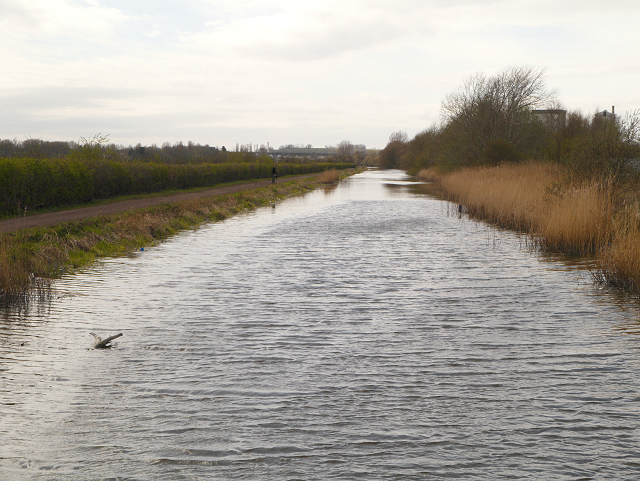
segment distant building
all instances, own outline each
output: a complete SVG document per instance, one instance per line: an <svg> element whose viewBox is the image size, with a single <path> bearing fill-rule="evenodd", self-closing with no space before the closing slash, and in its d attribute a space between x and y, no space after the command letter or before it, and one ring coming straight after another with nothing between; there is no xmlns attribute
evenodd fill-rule
<svg viewBox="0 0 640 481"><path fill-rule="evenodd" d="M615 113L615 106L612 106L612 111L610 112L606 110L604 110L595 114L595 117L602 118L607 120L611 120L616 121L617 117Z"/></svg>
<svg viewBox="0 0 640 481"><path fill-rule="evenodd" d="M339 148L337 147L314 148L310 146L304 147L300 146L289 145L285 146L282 146L278 149L270 149L268 154L275 158L292 157L302 157L316 159L335 157L339 155ZM367 154L366 144L357 144L350 147L353 147L353 154Z"/></svg>

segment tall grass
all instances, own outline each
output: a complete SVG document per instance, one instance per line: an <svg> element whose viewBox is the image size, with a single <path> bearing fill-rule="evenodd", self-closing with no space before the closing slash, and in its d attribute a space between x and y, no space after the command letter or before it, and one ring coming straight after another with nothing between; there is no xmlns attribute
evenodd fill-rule
<svg viewBox="0 0 640 481"><path fill-rule="evenodd" d="M591 180L566 189L554 196L549 196L541 216L538 221L538 230L536 234L543 246L553 250L573 253L581 255L592 255L600 251L610 242L613 230L614 200L614 188L610 179L599 181Z"/></svg>
<svg viewBox="0 0 640 481"><path fill-rule="evenodd" d="M323 172L319 177L318 175L318 179L321 183L328 184L332 184L340 181L340 173L335 170L331 169L333 170L328 170Z"/></svg>
<svg viewBox="0 0 640 481"><path fill-rule="evenodd" d="M558 165L547 163L528 163L524 164L504 164L499 166L464 169L440 176L438 182L449 200L465 205L470 215L487 220L500 226L526 232L535 244L549 250L584 255L594 254L610 241L612 233L612 217L614 208L613 185L610 181L588 182L579 185L558 187L563 172ZM433 175L426 171L422 177Z"/></svg>
<svg viewBox="0 0 640 481"><path fill-rule="evenodd" d="M563 171L558 165L545 163L509 164L456 171L446 174L440 174L433 170L422 171L418 176L424 180L435 181L440 187L448 200L465 205L470 215L483 219L504 227L526 232L534 244L546 250L594 257L596 262L591 271L596 280L612 285L624 287L634 292L640 292L640 205L634 192L614 183L610 178L584 180L577 183L561 183Z"/></svg>
<svg viewBox="0 0 640 481"><path fill-rule="evenodd" d="M471 168L459 170L443 176L440 181L441 186L451 199L466 206L470 214L502 226L528 232L535 232L541 217L547 187L558 174L557 168L548 164L532 164L522 165L505 164L497 167Z"/></svg>
<svg viewBox="0 0 640 481"><path fill-rule="evenodd" d="M63 224L54 227L32 229L0 234L0 301L9 302L25 300L46 290L53 279L64 269L81 267L90 263L99 257L121 255L166 238L181 230L193 228L203 222L223 220L239 212L274 203L284 198L304 193L318 187L321 183L315 178L305 178L295 181L284 182L262 188L251 189L237 193L162 205L150 208L134 210L123 213Z"/></svg>
<svg viewBox="0 0 640 481"><path fill-rule="evenodd" d="M616 216L614 220L614 227L611 242L598 256L598 267L594 274L595 278L602 282L628 289L633 292L640 293L640 206L636 205L625 206Z"/></svg>
<svg viewBox="0 0 640 481"><path fill-rule="evenodd" d="M0 232L0 305L26 301L31 296L36 295L41 297L46 295L50 290L50 282L44 273L50 273L48 267L43 269L42 256L33 256L22 230L12 233ZM16 223L20 224L22 218L18 217Z"/></svg>

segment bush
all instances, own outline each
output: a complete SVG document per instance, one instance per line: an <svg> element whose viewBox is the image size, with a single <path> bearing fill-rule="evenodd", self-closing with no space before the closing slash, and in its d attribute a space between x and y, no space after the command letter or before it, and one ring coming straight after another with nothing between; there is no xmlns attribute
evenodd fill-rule
<svg viewBox="0 0 640 481"><path fill-rule="evenodd" d="M542 71L529 68L512 68L490 78L480 74L466 80L461 89L447 97L442 104L442 123L418 134L410 142L403 137L393 135L379 156L381 168L400 168L413 175L424 169L434 169L444 172L466 167L519 162L526 160L550 160L561 163L567 168L569 182L581 183L590 179L610 178L615 184L640 176L638 161L640 157L640 109L623 118L600 115L585 116L578 112L567 112L554 102L554 94L546 90L542 77ZM539 111L533 110L550 106L555 108Z"/></svg>
<svg viewBox="0 0 640 481"><path fill-rule="evenodd" d="M514 147L506 141L502 140L496 140L488 142L488 143L483 156L483 163L489 165L498 165L504 162L511 163L519 161L519 157Z"/></svg>
<svg viewBox="0 0 640 481"><path fill-rule="evenodd" d="M159 164L154 162L141 162L121 161L93 155L89 149L86 157L73 155L66 158L46 159L20 158L0 158L0 215L8 216L20 213L26 208L31 210L56 208L124 195L152 193L168 189L186 189L211 186L223 183L271 177L272 162L236 163ZM342 169L353 167L352 163L285 164L278 164L278 171L280 176L320 172L333 168Z"/></svg>

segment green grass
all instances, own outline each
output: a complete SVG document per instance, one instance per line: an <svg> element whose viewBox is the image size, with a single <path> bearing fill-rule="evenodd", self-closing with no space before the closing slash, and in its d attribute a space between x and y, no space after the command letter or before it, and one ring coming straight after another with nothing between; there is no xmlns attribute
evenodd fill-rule
<svg viewBox="0 0 640 481"><path fill-rule="evenodd" d="M63 272L84 267L102 257L127 255L145 246L153 245L181 231L195 228L204 223L223 220L241 212L276 203L288 197L296 196L314 190L322 184L315 176L258 188L250 189L233 194L222 195L128 211L123 213L87 219L46 228L37 228L0 234L0 300L7 302L19 301L48 289L53 279Z"/></svg>

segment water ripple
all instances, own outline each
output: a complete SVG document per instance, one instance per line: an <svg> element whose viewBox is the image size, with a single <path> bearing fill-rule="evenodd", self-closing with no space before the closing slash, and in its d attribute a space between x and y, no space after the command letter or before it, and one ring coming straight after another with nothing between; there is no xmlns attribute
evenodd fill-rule
<svg viewBox="0 0 640 481"><path fill-rule="evenodd" d="M637 479L640 469L638 350L635 340L640 312L634 304L591 287L578 267L528 252L518 236L450 215L446 204L416 192L400 172L368 172L328 193L320 192L184 234L129 258L111 260L57 282L57 299L33 312L5 312L0 327L0 479L48 480L325 479ZM91 333L124 332L111 351L90 350Z"/></svg>

